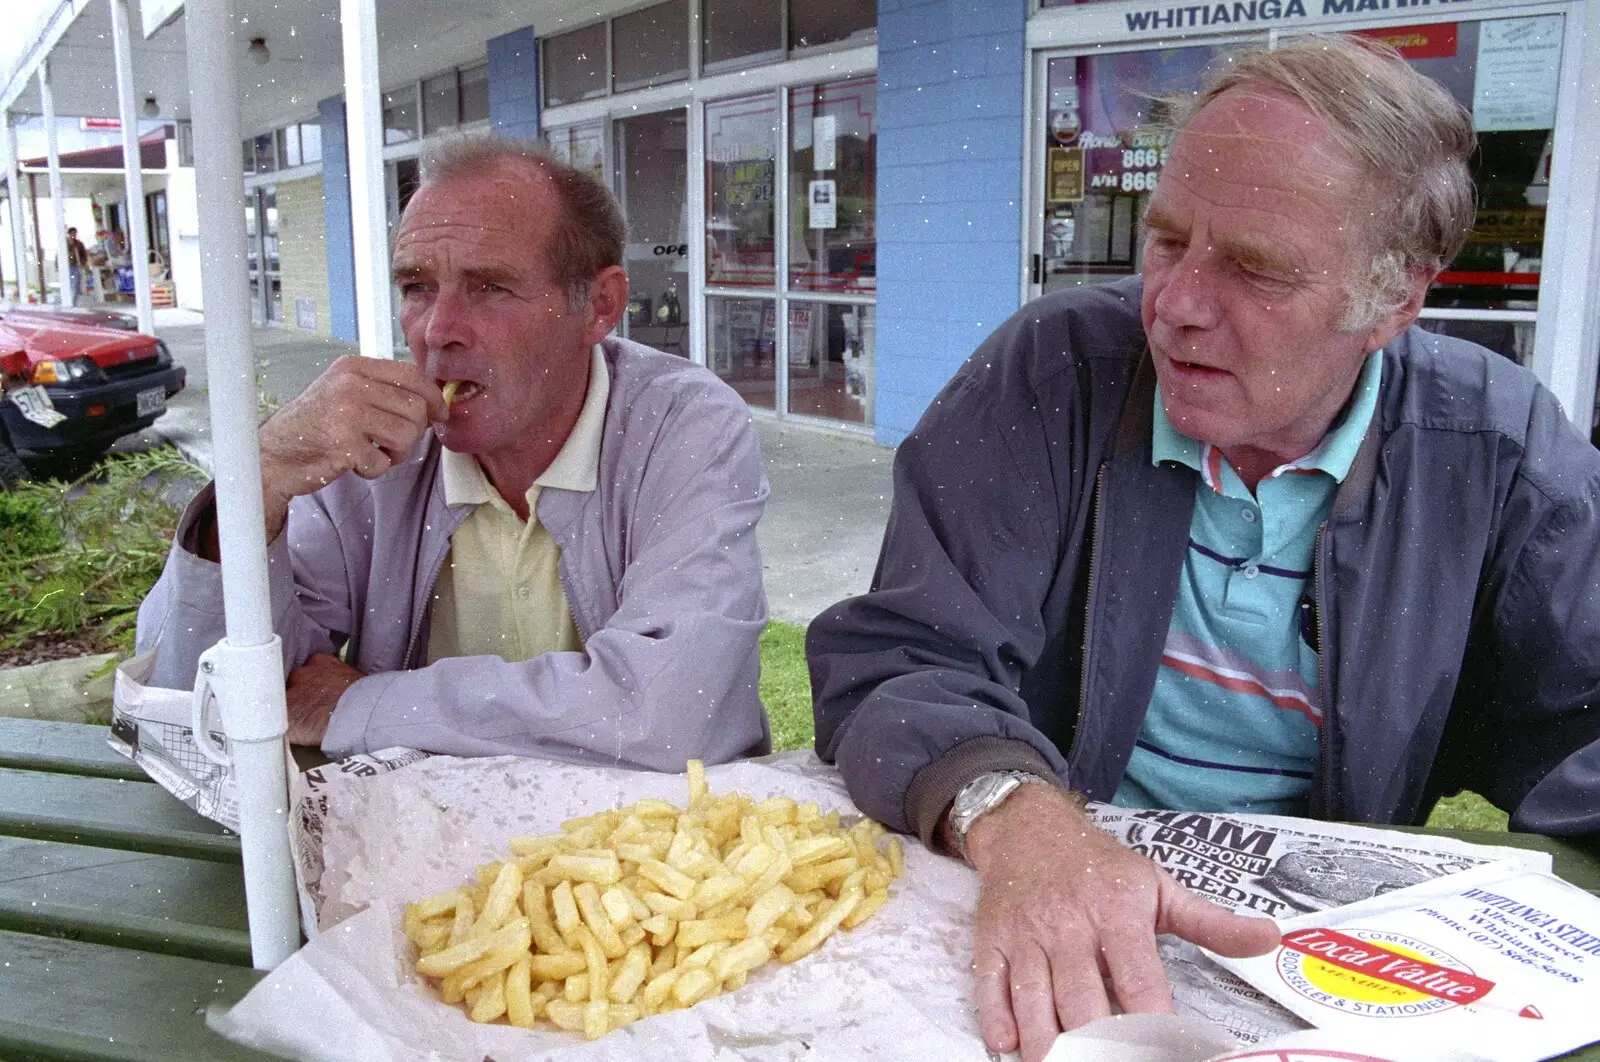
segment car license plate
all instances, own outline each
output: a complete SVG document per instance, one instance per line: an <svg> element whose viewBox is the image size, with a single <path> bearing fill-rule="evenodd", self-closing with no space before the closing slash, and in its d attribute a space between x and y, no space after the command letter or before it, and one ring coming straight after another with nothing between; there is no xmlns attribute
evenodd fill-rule
<svg viewBox="0 0 1600 1062"><path fill-rule="evenodd" d="M7 389L6 396L22 413L27 420L46 428L51 428L67 418L55 409L49 396L43 387L36 385Z"/></svg>
<svg viewBox="0 0 1600 1062"><path fill-rule="evenodd" d="M136 396L136 407L137 415L141 417L162 412L166 409L166 397L165 388L158 387L138 392Z"/></svg>

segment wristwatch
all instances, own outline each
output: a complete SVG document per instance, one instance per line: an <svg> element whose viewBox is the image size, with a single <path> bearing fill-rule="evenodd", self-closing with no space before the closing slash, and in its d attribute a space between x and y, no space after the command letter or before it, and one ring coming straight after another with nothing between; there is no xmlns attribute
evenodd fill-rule
<svg viewBox="0 0 1600 1062"><path fill-rule="evenodd" d="M966 842L967 833L974 822L987 813L998 807L1022 785L1030 783L1051 784L1048 780L1034 773L1018 770L1008 770L983 773L969 781L957 793L949 810L948 825L959 858L970 865Z"/></svg>

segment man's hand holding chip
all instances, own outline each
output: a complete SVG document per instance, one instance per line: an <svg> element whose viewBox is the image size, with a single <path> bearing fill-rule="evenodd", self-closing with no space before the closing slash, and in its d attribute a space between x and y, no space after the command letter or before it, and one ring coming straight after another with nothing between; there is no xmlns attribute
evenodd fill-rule
<svg viewBox="0 0 1600 1062"><path fill-rule="evenodd" d="M1191 893L1155 865L1096 828L1068 794L1047 785L1023 785L995 810L976 820L966 835L968 854L981 879L974 931L974 977L981 1029L991 1051L1020 1051L1025 1062L1043 1058L1057 1034L1111 1013L1112 999L1125 1012L1171 1011L1171 997L1156 948L1156 934L1171 933L1230 957L1262 954L1277 944L1279 933L1271 919L1238 916Z"/></svg>
<svg viewBox="0 0 1600 1062"><path fill-rule="evenodd" d="M439 386L418 366L410 362L349 356L338 359L302 393L282 407L259 431L267 540L272 542L285 526L290 499L314 492L350 470L371 480L406 458L431 423L442 422L450 415Z"/></svg>

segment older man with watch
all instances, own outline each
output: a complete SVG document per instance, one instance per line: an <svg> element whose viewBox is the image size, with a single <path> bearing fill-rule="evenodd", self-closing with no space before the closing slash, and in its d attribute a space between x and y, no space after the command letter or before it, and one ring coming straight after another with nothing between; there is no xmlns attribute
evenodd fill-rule
<svg viewBox="0 0 1600 1062"><path fill-rule="evenodd" d="M1514 828L1595 837L1600 824L1600 456L1529 373L1495 353L1412 326L1431 281L1461 248L1474 217L1471 117L1446 92L1387 51L1335 36L1234 56L1176 116L1177 136L1148 210L1141 278L1062 291L1032 302L991 336L945 389L896 456L894 502L872 591L820 615L808 633L820 755L836 763L863 811L973 865L981 883L974 928L975 997L988 1046L1040 1059L1057 1033L1110 1012L1171 1008L1154 937L1169 932L1228 955L1261 953L1278 939L1274 924L1216 908L1092 826L1083 798L1143 807L1292 814L1371 822L1419 822L1438 796L1468 785L1511 811Z"/></svg>

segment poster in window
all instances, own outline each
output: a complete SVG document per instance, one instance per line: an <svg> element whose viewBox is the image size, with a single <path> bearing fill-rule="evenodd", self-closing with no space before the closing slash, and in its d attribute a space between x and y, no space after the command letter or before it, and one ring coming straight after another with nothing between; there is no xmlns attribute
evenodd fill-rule
<svg viewBox="0 0 1600 1062"><path fill-rule="evenodd" d="M1047 201L1051 203L1078 202L1084 199L1084 150L1080 147L1067 148L1056 147L1048 149Z"/></svg>
<svg viewBox="0 0 1600 1062"><path fill-rule="evenodd" d="M812 121L813 143L813 170L823 172L834 169L837 164L837 118L832 115L815 116Z"/></svg>
<svg viewBox="0 0 1600 1062"><path fill-rule="evenodd" d="M1474 126L1479 132L1551 129L1554 125L1562 46L1563 15L1488 20L1480 23L1473 104Z"/></svg>
<svg viewBox="0 0 1600 1062"><path fill-rule="evenodd" d="M814 180L809 183L809 227L814 230L821 229L834 229L837 225L837 205L836 182L832 180Z"/></svg>

